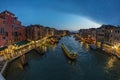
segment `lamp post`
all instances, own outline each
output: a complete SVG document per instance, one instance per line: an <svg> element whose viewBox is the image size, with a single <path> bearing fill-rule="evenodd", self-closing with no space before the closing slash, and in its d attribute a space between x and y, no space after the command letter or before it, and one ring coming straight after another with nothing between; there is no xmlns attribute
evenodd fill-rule
<svg viewBox="0 0 120 80"><path fill-rule="evenodd" d="M114 45L112 48L112 53L115 55L116 54L117 46Z"/></svg>
<svg viewBox="0 0 120 80"><path fill-rule="evenodd" d="M112 54L114 54L115 53L114 48L114 43L113 43L111 48L112 50Z"/></svg>

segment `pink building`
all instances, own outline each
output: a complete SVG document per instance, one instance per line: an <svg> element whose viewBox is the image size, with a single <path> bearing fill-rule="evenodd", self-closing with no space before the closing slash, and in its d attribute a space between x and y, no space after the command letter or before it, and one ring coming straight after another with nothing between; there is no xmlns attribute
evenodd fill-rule
<svg viewBox="0 0 120 80"><path fill-rule="evenodd" d="M4 23L4 19L0 18L0 46L4 46L7 42L5 38L6 34L4 34L4 25L5 27Z"/></svg>
<svg viewBox="0 0 120 80"><path fill-rule="evenodd" d="M1 12L0 15L0 47L5 46L7 46L15 43L26 39L25 34L25 27L22 26L20 21L18 21L17 17L14 17L16 16L12 13L8 11L3 11L5 12Z"/></svg>

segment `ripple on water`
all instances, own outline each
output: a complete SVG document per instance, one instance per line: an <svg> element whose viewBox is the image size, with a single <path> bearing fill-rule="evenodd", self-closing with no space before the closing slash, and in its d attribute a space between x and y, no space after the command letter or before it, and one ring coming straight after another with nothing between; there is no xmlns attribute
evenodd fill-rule
<svg viewBox="0 0 120 80"><path fill-rule="evenodd" d="M63 37L60 41L56 46L50 46L47 48L47 52L42 56L38 55L36 52L32 51L26 55L27 61L28 61L28 65L27 66L22 69L24 70L19 71L15 68L16 64L14 63L19 62L20 62L19 59L14 61L10 66L7 75L7 80L119 80L120 78L120 60L111 56L109 56L97 51L94 51L90 50L88 45L81 42L80 43L76 41L75 40L73 37ZM73 61L69 60L64 54L64 53L61 48L61 43L65 43L69 49L70 47L72 51L73 49L73 52L77 52L78 53L78 57L77 60Z"/></svg>

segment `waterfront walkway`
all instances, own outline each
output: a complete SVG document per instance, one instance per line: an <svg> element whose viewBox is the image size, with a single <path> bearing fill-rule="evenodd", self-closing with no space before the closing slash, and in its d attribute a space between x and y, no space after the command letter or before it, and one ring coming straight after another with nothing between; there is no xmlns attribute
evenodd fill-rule
<svg viewBox="0 0 120 80"><path fill-rule="evenodd" d="M13 63L9 66L6 78L8 80L46 80L90 80L119 80L120 78L120 60L113 56L106 55L105 52L100 51L96 51L90 50L88 45L86 44L80 43L73 38L74 37L67 37L69 36L61 38L61 39L58 44L59 45L55 45L47 47L47 50L44 56L41 56L35 51L34 50L30 52L26 55L27 61L29 65L24 68L26 69L21 69L20 64L24 63L20 61L23 59L18 59L12 62ZM63 42L67 45L68 48L77 53L78 53L78 57L77 60L73 61L70 60L65 57L64 52L61 48L61 46ZM16 65L16 63L18 64L20 65ZM71 47L72 45L72 49ZM47 78L46 76L47 74ZM31 75L32 74L34 75Z"/></svg>
<svg viewBox="0 0 120 80"><path fill-rule="evenodd" d="M5 80L2 75L4 72L8 64L8 63L21 56L36 48L46 43L46 39L48 39L46 37L40 40L32 42L34 41L32 41L27 44L26 44L22 46L16 46L16 49L13 50L13 53L9 54L8 52L5 56L7 56L4 61L0 61L0 80Z"/></svg>
<svg viewBox="0 0 120 80"><path fill-rule="evenodd" d="M93 43L91 43L91 41L92 39L89 40L88 38L86 42L86 39L82 37L79 36L79 35L75 35L76 38L78 41L83 42L88 44L93 44L96 45L97 49L101 50L109 54L115 55L116 57L120 59L120 47L116 45L114 45L109 43L105 43L105 42L103 43L101 42L93 40ZM97 44L97 45L96 44Z"/></svg>

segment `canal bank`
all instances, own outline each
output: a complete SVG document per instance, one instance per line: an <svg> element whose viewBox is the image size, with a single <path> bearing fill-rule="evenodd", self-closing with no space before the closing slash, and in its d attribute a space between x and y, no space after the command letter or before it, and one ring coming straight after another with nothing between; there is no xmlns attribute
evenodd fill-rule
<svg viewBox="0 0 120 80"><path fill-rule="evenodd" d="M25 52L14 57L6 61L5 62L1 70L1 72L0 72L2 77L4 78L5 77L10 64L16 60L22 57L23 58L22 62L22 66L26 65L27 63L27 61L25 59L25 55L30 52L33 51L34 51L40 55L42 55L45 51L47 49L43 48L43 46L41 47L39 47L39 51L38 53L38 48L31 48L26 51ZM1 79L1 78L0 77L0 79Z"/></svg>
<svg viewBox="0 0 120 80"><path fill-rule="evenodd" d="M88 37L88 38L79 37L81 36L77 34L73 37L77 38L75 39L79 41L79 42L83 42L90 45L91 48L96 49L99 51L102 51L108 54L113 55L120 59L120 47L109 43L107 42L100 42L95 40L91 40L93 39Z"/></svg>
<svg viewBox="0 0 120 80"><path fill-rule="evenodd" d="M120 78L120 66L120 60L113 56L108 56L108 55L101 52L95 51L90 50L89 46L85 44L77 42L73 37L63 37L59 42L57 45L51 45L48 47L46 52L45 55L41 56L37 55L37 53L32 51L33 52L29 52L26 56L28 63L22 70L18 68L19 66L18 62L20 62L18 58L17 60L19 61L13 61L10 65L7 73L6 80L35 80L33 79L40 80L86 80L90 79L95 80L119 80ZM76 61L71 61L65 56L63 50L62 52L61 45L63 42L71 51L76 52L78 53L78 57Z"/></svg>
<svg viewBox="0 0 120 80"><path fill-rule="evenodd" d="M11 72L14 73L14 76L11 76L11 74L8 75L6 74L6 75L4 75L6 80L8 79L8 77L12 77L13 80L17 80L16 73L18 74L21 73L21 71L23 71L30 64L28 62L29 57L33 56L32 57L34 59L34 58L37 58L39 56L40 57L40 56L44 56L39 53L36 50L33 49L33 50L32 50L26 54L19 57L10 62L9 62L8 67L6 68L6 73ZM23 57L25 56L25 61L23 60ZM27 62L27 64L23 64L24 62ZM31 55L30 52L34 53ZM11 67L11 65L16 65ZM29 57L26 56L29 55ZM22 80L21 78L20 80ZM11 68L13 68L11 69ZM14 69L16 69L14 70ZM11 80L11 78L10 79ZM30 54L30 55L29 54Z"/></svg>
<svg viewBox="0 0 120 80"><path fill-rule="evenodd" d="M31 51L30 49L29 51L27 51L24 53L14 57L11 59L5 62L5 63L1 71L1 74L4 76L6 76L6 73L8 72L6 72L9 67L9 64L20 57L27 54L27 53Z"/></svg>
<svg viewBox="0 0 120 80"><path fill-rule="evenodd" d="M23 55L24 55L33 49L35 49L35 50L40 52L40 49L44 47L46 42L46 38L48 37L44 37L44 38L40 40L33 42L35 41L28 41L24 42L24 45L23 42L24 41L16 43L14 48L10 50L12 50L12 53L7 54L9 53L5 54L7 57L6 56L5 60L1 61L0 64L0 71L1 75L4 75L7 67L9 63Z"/></svg>

